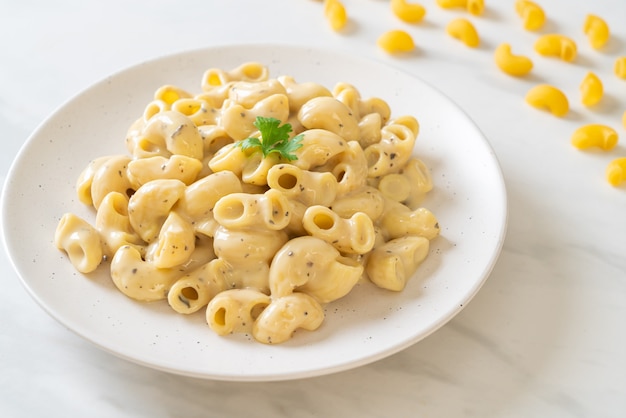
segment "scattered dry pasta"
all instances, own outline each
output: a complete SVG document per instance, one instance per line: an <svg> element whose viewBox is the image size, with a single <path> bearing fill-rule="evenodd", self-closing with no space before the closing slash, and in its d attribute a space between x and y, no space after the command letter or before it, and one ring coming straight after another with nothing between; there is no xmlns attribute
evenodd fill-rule
<svg viewBox="0 0 626 418"><path fill-rule="evenodd" d="M495 61L498 67L504 72L513 76L522 76L527 74L533 69L533 63L531 59L525 56L512 54L510 45L506 43L501 43L496 49L494 55Z"/></svg>
<svg viewBox="0 0 626 418"><path fill-rule="evenodd" d="M613 160L607 165L606 172L606 176L607 180L612 186L616 187L626 181L626 157L621 157Z"/></svg>
<svg viewBox="0 0 626 418"><path fill-rule="evenodd" d="M402 30L391 30L384 33L378 38L377 43L379 47L390 54L409 52L415 50L415 45L413 39L410 34Z"/></svg>
<svg viewBox="0 0 626 418"><path fill-rule="evenodd" d="M562 34L548 34L540 37L536 42L534 47L536 52L544 56L551 56L556 57L568 62L574 61L577 55L577 46L574 40Z"/></svg>
<svg viewBox="0 0 626 418"><path fill-rule="evenodd" d="M573 146L579 149L587 149L592 147L596 147L605 151L613 149L618 142L618 134L614 129L608 126L600 124L590 124L578 128L573 134L571 140Z"/></svg>
<svg viewBox="0 0 626 418"><path fill-rule="evenodd" d="M417 3L413 2L409 2L406 0L391 0L390 5L393 14L401 20L408 23L417 23L423 20L426 13L426 9L421 5Z"/></svg>
<svg viewBox="0 0 626 418"><path fill-rule="evenodd" d="M588 106L592 106L600 102L603 97L604 93L604 88L602 82L597 75L592 72L588 72L580 84L581 98L583 105Z"/></svg>
<svg viewBox="0 0 626 418"><path fill-rule="evenodd" d="M479 15L483 14L485 6L484 4L484 0L437 0L437 4L441 7L445 9L458 8L464 8L470 13L474 15Z"/></svg>
<svg viewBox="0 0 626 418"><path fill-rule="evenodd" d="M204 310L207 323L216 334L247 333L261 343L276 344L289 340L297 329L313 331L324 322L324 306L348 294L359 281L368 280L379 287L400 292L428 254L430 241L439 235L439 220L420 203L433 186L428 167L412 153L420 129L417 119L409 114L392 118L390 106L379 97L365 98L355 86L340 82L330 89L313 82L299 83L286 74L272 79L266 66L251 61L228 71L212 67L202 76L200 93L192 93L173 86L162 86L129 129L126 140L129 155L104 156L89 163L77 179L78 200L96 210L95 226L71 213L62 216L53 241L79 272L88 273L108 262L112 282L124 295L139 301L167 301L175 313L190 314Z"/></svg>
<svg viewBox="0 0 626 418"><path fill-rule="evenodd" d="M599 49L603 47L609 40L610 36L610 31L609 27L605 21L600 17L596 15L590 14L586 18L583 27L583 31L587 36L591 45L595 49Z"/></svg>
<svg viewBox="0 0 626 418"><path fill-rule="evenodd" d="M346 10L344 4L339 0L325 0L324 5L324 14L330 25L333 30L339 31L345 27L347 23L348 19Z"/></svg>
<svg viewBox="0 0 626 418"><path fill-rule="evenodd" d="M540 29L544 26L546 19L545 13L542 7L535 2L528 0L517 0L515 3L515 9L518 15L522 18L524 30L535 31Z"/></svg>
<svg viewBox="0 0 626 418"><path fill-rule="evenodd" d="M617 58L614 65L614 72L616 76L622 79L626 79L626 56L622 56Z"/></svg>
<svg viewBox="0 0 626 418"><path fill-rule="evenodd" d="M459 40L467 46L473 48L479 47L480 42L480 38L477 31L472 23L468 20L464 18L456 18L449 22L446 28L447 33L454 38Z"/></svg>
<svg viewBox="0 0 626 418"><path fill-rule="evenodd" d="M546 84L542 84L534 87L529 90L525 98L526 102L532 106L539 109L546 110L558 117L564 117L569 111L569 102L566 95L559 89L553 86Z"/></svg>

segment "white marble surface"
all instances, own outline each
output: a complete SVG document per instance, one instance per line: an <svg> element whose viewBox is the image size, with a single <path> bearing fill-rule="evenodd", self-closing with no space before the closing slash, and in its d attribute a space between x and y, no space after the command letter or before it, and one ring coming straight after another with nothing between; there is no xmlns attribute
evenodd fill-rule
<svg viewBox="0 0 626 418"><path fill-rule="evenodd" d="M386 62L412 73L434 85L465 109L485 133L500 160L508 189L510 212L508 233L500 259L482 290L458 316L427 339L389 358L353 370L305 380L269 383L229 383L194 379L152 370L109 355L57 323L33 301L12 269L5 251L0 252L2 284L0 303L0 417L71 416L110 417L274 416L297 417L331 416L386 417L391 416L468 417L626 417L626 187L612 188L604 179L604 167L613 158L626 155L624 143L609 153L576 151L568 142L573 130L584 123L608 123L626 138L620 117L626 109L626 83L611 72L615 57L626 54L626 1L542 0L550 21L543 32L564 32L578 41L579 57L572 65L538 56L531 49L537 34L524 31L510 1L487 0L486 15L472 18L482 37L482 46L475 51L464 47L444 34L447 21L465 12L440 10L434 0L422 0L428 11L426 21L417 26L404 25L392 16L385 0L344 0L352 21L346 33L332 33L323 17L321 3L312 0L182 1L121 1L95 2L72 0L49 2L0 0L0 121L4 151L0 155L0 177L4 183L12 160L35 127L51 112L81 90L109 74L151 58L178 51L226 43L277 42L335 48ZM563 120L533 109L523 102L525 91L538 82L555 83L569 94L573 110ZM493 63L492 51L501 41L509 41L516 52L530 55L536 63L532 76L517 80L500 73ZM393 28L405 28L413 34L419 49L403 59L385 56L374 44L378 34ZM591 50L582 32L582 22L589 11L605 17L615 35L604 52ZM584 108L578 101L578 84L590 69L603 79L607 95L602 104L593 109Z"/></svg>

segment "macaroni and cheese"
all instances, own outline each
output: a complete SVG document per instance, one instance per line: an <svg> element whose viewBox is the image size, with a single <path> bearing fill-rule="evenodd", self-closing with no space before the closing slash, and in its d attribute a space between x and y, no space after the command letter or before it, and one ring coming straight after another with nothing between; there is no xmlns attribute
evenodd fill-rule
<svg viewBox="0 0 626 418"><path fill-rule="evenodd" d="M285 75L272 79L266 66L251 61L229 71L216 68L207 70L201 80L201 91L195 94L171 85L159 87L139 118L129 128L126 139L128 154L98 157L87 165L75 184L79 200L95 210L94 224L69 213L62 216L54 238L55 246L66 252L71 263L84 274L108 262L112 281L122 294L139 301L166 301L176 313L189 314L204 310L208 326L217 334L246 333L263 343L274 344L289 340L296 329L315 330L324 322L324 306L347 295L358 282L365 279L386 290L401 291L429 252L429 242L439 235L440 226L434 214L420 204L433 185L428 167L412 153L420 125L414 116L392 117L390 106L380 98L364 98L355 86L339 82L331 89L312 82L300 83Z"/></svg>

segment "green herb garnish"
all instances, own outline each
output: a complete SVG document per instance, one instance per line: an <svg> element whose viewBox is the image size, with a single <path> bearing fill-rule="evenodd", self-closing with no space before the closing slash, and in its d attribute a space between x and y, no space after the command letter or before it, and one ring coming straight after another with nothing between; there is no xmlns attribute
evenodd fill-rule
<svg viewBox="0 0 626 418"><path fill-rule="evenodd" d="M292 124L286 123L280 126L281 120L270 117L269 118L258 116L253 124L261 132L261 138L250 137L239 141L235 144L245 150L253 148L260 148L265 158L272 152L279 153L281 157L287 160L297 160L297 156L293 153L302 146L301 142L303 138L302 134L296 136L290 139L288 134L292 132Z"/></svg>

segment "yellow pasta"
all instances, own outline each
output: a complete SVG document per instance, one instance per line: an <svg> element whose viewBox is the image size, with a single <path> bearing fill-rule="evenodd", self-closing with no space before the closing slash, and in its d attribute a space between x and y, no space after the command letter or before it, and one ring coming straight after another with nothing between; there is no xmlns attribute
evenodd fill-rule
<svg viewBox="0 0 626 418"><path fill-rule="evenodd" d="M347 15L346 10L342 2L338 0L325 0L324 9L324 13L330 25L333 30L338 31L342 29L346 26L348 19Z"/></svg>
<svg viewBox="0 0 626 418"><path fill-rule="evenodd" d="M506 43L502 43L496 48L494 56L497 66L504 72L513 76L522 76L527 74L533 69L533 63L531 59L525 56L512 54L510 45Z"/></svg>
<svg viewBox="0 0 626 418"><path fill-rule="evenodd" d="M382 34L377 40L377 45L386 52L391 54L411 52L415 49L415 44L411 35L407 31L397 29L395 30L390 30Z"/></svg>
<svg viewBox="0 0 626 418"><path fill-rule="evenodd" d="M546 56L552 56L557 57L567 62L574 61L577 55L577 46L574 40L562 34L548 34L540 37L536 42L534 46L535 51L541 55Z"/></svg>
<svg viewBox="0 0 626 418"><path fill-rule="evenodd" d="M100 236L97 230L86 221L73 214L65 214L60 220L55 231L54 241L57 248L64 251L68 256L73 266L81 273L89 273L95 270L101 263L103 254Z"/></svg>
<svg viewBox="0 0 626 418"><path fill-rule="evenodd" d="M549 112L558 117L564 117L569 111L569 102L565 94L559 89L553 86L545 84L541 84L530 89L526 95L525 99L527 103L536 108L549 111Z"/></svg>
<svg viewBox="0 0 626 418"><path fill-rule="evenodd" d="M367 265L367 274L371 281L381 288L397 291L403 290L406 285L408 279L415 271L421 262L427 257L429 249L430 241L426 238L419 236L405 236L405 237L394 239L375 249L368 260Z"/></svg>
<svg viewBox="0 0 626 418"><path fill-rule="evenodd" d="M535 2L528 0L516 0L515 5L515 9L518 15L522 18L524 30L535 31L540 29L544 26L546 19L545 13L542 7Z"/></svg>
<svg viewBox="0 0 626 418"><path fill-rule="evenodd" d="M389 104L379 97L363 97L356 86L341 81L331 89L312 82L298 82L286 75L270 79L267 68L253 61L228 70L210 67L202 76L198 95L169 84L160 87L128 129L125 140L128 155L109 155L93 159L80 174L75 185L79 201L95 210L95 226L71 213L62 216L55 232L54 242L79 272L88 273L107 263L112 281L122 294L137 301L165 301L178 314L193 314L203 310L210 329L217 334L247 333L265 345L288 341L298 329L313 331L323 325L325 305L348 295L360 280L367 280L384 289L401 291L428 253L429 241L439 236L440 228L434 213L419 204L434 185L428 167L412 153L421 126L413 115L392 116ZM392 39L391 49L407 49L400 38L400 46Z"/></svg>
<svg viewBox="0 0 626 418"><path fill-rule="evenodd" d="M621 56L623 57L618 57L615 61L614 68L614 72L616 76L622 79L626 79L626 56Z"/></svg>
<svg viewBox="0 0 626 418"><path fill-rule="evenodd" d="M626 157L621 157L613 160L607 165L606 172L606 179L612 186L616 187L626 181Z"/></svg>
<svg viewBox="0 0 626 418"><path fill-rule="evenodd" d="M591 45L595 49L600 49L609 41L610 35L610 30L608 25L604 19L596 15L588 14L585 19L583 27L583 32L586 34Z"/></svg>
<svg viewBox="0 0 626 418"><path fill-rule="evenodd" d="M579 149L585 149L593 147L596 147L606 151L613 149L616 145L618 141L618 134L614 129L608 126L600 124L589 124L579 128L572 134L571 142L573 146Z"/></svg>
<svg viewBox="0 0 626 418"><path fill-rule="evenodd" d="M480 43L480 38L473 24L468 19L462 18L453 19L447 26L446 30L449 35L459 40L469 47L474 48L478 47Z"/></svg>
<svg viewBox="0 0 626 418"><path fill-rule="evenodd" d="M470 13L474 15L479 15L483 14L485 6L484 5L484 0L437 0L437 4L441 7L446 9L455 8L464 8Z"/></svg>
<svg viewBox="0 0 626 418"><path fill-rule="evenodd" d="M400 19L405 22L410 23L417 23L423 20L426 13L426 10L421 4L404 0L391 0L390 4L393 14Z"/></svg>
<svg viewBox="0 0 626 418"><path fill-rule="evenodd" d="M592 72L588 72L582 81L580 86L581 98L582 103L586 106L592 106L600 102L604 94L604 90L602 82L597 75Z"/></svg>

